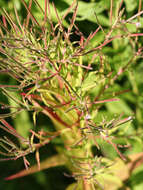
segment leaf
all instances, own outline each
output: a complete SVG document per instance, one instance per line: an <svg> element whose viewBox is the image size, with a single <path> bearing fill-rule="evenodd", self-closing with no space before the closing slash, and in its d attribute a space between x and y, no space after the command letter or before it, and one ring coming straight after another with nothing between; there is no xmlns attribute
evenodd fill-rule
<svg viewBox="0 0 143 190"><path fill-rule="evenodd" d="M5 180L11 180L25 176L41 171L45 169L47 169L51 167L55 167L57 166L64 165L66 161L65 157L62 155L57 155L53 156L45 160L40 163L40 170L39 167L37 164L33 166L28 169L23 170L17 173L5 178Z"/></svg>
<svg viewBox="0 0 143 190"><path fill-rule="evenodd" d="M73 183L69 185L66 189L67 190L74 190L74 189L78 190L82 190L82 187L76 187L79 185L77 183Z"/></svg>
<svg viewBox="0 0 143 190"><path fill-rule="evenodd" d="M131 0L125 0L126 8L127 11L130 12L136 9L137 5L137 1Z"/></svg>
<svg viewBox="0 0 143 190"><path fill-rule="evenodd" d="M122 187L122 183L120 179L116 176L115 176L108 174L104 174L100 176L99 175L99 180L97 177L97 182L98 180L99 184L102 184L104 190L110 190L108 189L112 190L115 190L121 187Z"/></svg>
<svg viewBox="0 0 143 190"><path fill-rule="evenodd" d="M142 190L143 188L143 182L142 178L143 172L143 152L140 153L129 155L130 161L127 166L128 166L130 173L129 183L131 187L131 189L136 190Z"/></svg>
<svg viewBox="0 0 143 190"><path fill-rule="evenodd" d="M15 127L18 133L22 136L26 138L29 136L29 130L32 129L32 124L31 122L27 111L23 111L21 112L13 119ZM16 103L10 98L8 98L9 103L11 107L15 107L16 105ZM19 98L20 99L19 95L17 93L13 93L15 97ZM14 108L11 108L11 109L12 114L14 109L15 110Z"/></svg>
<svg viewBox="0 0 143 190"><path fill-rule="evenodd" d="M82 88L83 92L86 91L88 91L93 88L97 85L97 75L96 77L97 72L90 72L87 77L84 81L82 85Z"/></svg>
<svg viewBox="0 0 143 190"><path fill-rule="evenodd" d="M132 111L130 107L128 106L124 100L123 101L121 98L119 102L111 102L106 104L106 106L109 112L114 113L114 114L117 113L119 114L123 112L124 114L128 115L132 115Z"/></svg>
<svg viewBox="0 0 143 190"><path fill-rule="evenodd" d="M100 14L105 10L106 10L107 6L106 8L107 2L106 3L103 1L98 2L94 3L90 2L92 3L82 2L84 1L79 1L78 4L78 9L77 16L76 20L78 21L87 20L92 22L97 23L97 20L95 14L96 13L98 18L100 22L100 24L102 24L106 26L109 26L109 19L106 19L108 18ZM70 6L72 1L71 2L66 0L65 2L69 4Z"/></svg>
<svg viewBox="0 0 143 190"><path fill-rule="evenodd" d="M112 165L109 169L112 173L114 176L109 175L105 174L103 174L104 182L105 186L104 189L106 190L111 189L109 190L113 190L117 189L123 185L121 181L124 181L128 179L135 168L136 170L133 175L134 180L132 179L133 184L137 184L135 185L138 186L138 182L135 182L136 180L137 175L135 174L139 174L140 171L142 171L143 167L142 168L138 167L143 163L143 153L136 153L138 154L133 154L128 156L128 157L130 161L128 163L124 163L120 158L116 158L115 160L115 164ZM138 175L138 180L140 180L140 184L139 184L142 188L143 184L142 181L142 177L139 177ZM137 187L136 190L138 190ZM100 180L99 181L100 183Z"/></svg>

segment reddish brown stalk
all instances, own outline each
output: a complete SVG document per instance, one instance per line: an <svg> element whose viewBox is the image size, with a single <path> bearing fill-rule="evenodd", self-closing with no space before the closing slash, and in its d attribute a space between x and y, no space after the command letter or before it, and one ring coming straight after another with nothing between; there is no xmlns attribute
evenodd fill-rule
<svg viewBox="0 0 143 190"><path fill-rule="evenodd" d="M60 105L54 105L53 108L60 108L64 106L69 105L71 103L71 99L70 101L61 103Z"/></svg>
<svg viewBox="0 0 143 190"><path fill-rule="evenodd" d="M18 134L16 130L8 123L3 119L0 119L1 123L5 126L7 131L12 134L16 137L23 141L23 142L27 142L27 140L25 138ZM1 125L1 127L2 127L2 126Z"/></svg>
<svg viewBox="0 0 143 190"><path fill-rule="evenodd" d="M46 115L48 115L48 116L53 118L60 123L66 127L70 128L78 122L78 119L77 122L73 123L75 124L70 125L65 122L55 113L50 109L47 107L40 106L44 109L43 110L42 112Z"/></svg>
<svg viewBox="0 0 143 190"><path fill-rule="evenodd" d="M56 135L46 138L47 139L43 141L43 142L35 144L34 145L35 148L38 149L44 146L45 145L49 144L53 139L60 135L61 134L56 134Z"/></svg>
<svg viewBox="0 0 143 190"><path fill-rule="evenodd" d="M25 98L33 99L38 100L42 101L41 100L41 97L38 95L34 94L26 95L28 94L23 92L19 94L21 95Z"/></svg>
<svg viewBox="0 0 143 190"><path fill-rule="evenodd" d="M62 63L68 63L79 67L84 68L88 70L92 70L93 68L89 66L82 65L77 63L71 62L67 59L67 61L65 58L64 60L60 60L57 62Z"/></svg>
<svg viewBox="0 0 143 190"><path fill-rule="evenodd" d="M39 26L40 26L40 25L33 15L30 10L27 6L24 0L21 0L23 3L27 11L30 15L33 21Z"/></svg>
<svg viewBox="0 0 143 190"><path fill-rule="evenodd" d="M110 25L112 25L112 20L113 8L113 0L110 0Z"/></svg>
<svg viewBox="0 0 143 190"><path fill-rule="evenodd" d="M42 81L46 81L56 76L57 75L59 74L57 73L53 73L55 74L51 74L49 77L40 79Z"/></svg>
<svg viewBox="0 0 143 190"><path fill-rule="evenodd" d="M98 27L95 32L91 33L90 34L86 40L83 46L84 49L86 46L87 46L89 42L96 34L101 28L102 27Z"/></svg>
<svg viewBox="0 0 143 190"><path fill-rule="evenodd" d="M124 1L125 0L122 0L120 4L118 9L117 14L119 16L122 5Z"/></svg>
<svg viewBox="0 0 143 190"><path fill-rule="evenodd" d="M21 30L21 32L24 31L19 18L16 7L14 4L14 9L17 21Z"/></svg>
<svg viewBox="0 0 143 190"><path fill-rule="evenodd" d="M9 104L5 104L1 102L0 101L1 109L6 109L13 108L18 110L22 110L21 109L20 107L13 106L7 105Z"/></svg>
<svg viewBox="0 0 143 190"><path fill-rule="evenodd" d="M28 12L26 20L26 28L28 28L30 19L30 13ZM29 7L29 10L31 10L32 2L32 0L30 0L29 5L28 9Z"/></svg>
<svg viewBox="0 0 143 190"><path fill-rule="evenodd" d="M17 31L20 31L16 24L14 22L5 9L3 9L5 15L7 20L15 32L17 34L18 34Z"/></svg>
<svg viewBox="0 0 143 190"><path fill-rule="evenodd" d="M55 167L60 165L64 165L65 163L65 157L63 155L59 155L59 156L56 155L52 157L50 158L49 158L41 163L40 170L43 170L50 167ZM37 167L37 165L33 166L27 170L23 170L17 173L6 178L4 179L6 180L10 180L21 177L34 173L39 171Z"/></svg>
<svg viewBox="0 0 143 190"><path fill-rule="evenodd" d="M27 157L23 156L23 159L26 170L28 170L28 168L30 165L30 164L26 158Z"/></svg>
<svg viewBox="0 0 143 190"><path fill-rule="evenodd" d="M44 18L44 22L46 26L47 20L47 0L45 0L45 7Z"/></svg>
<svg viewBox="0 0 143 190"><path fill-rule="evenodd" d="M82 65L77 63L70 63L72 64L79 67L83 68L87 70L93 70L93 68L89 66Z"/></svg>
<svg viewBox="0 0 143 190"><path fill-rule="evenodd" d="M127 23L130 22L137 17L139 17L142 13L143 15L143 11L140 12L131 17L125 21L123 22Z"/></svg>
<svg viewBox="0 0 143 190"><path fill-rule="evenodd" d="M139 0L138 14L141 10L142 8L142 0ZM140 20L140 16L138 16L138 23Z"/></svg>
<svg viewBox="0 0 143 190"><path fill-rule="evenodd" d="M100 45L95 48L92 49L84 53L82 53L82 55L86 55L92 52L97 51L97 50L102 48L106 45L112 42L113 40L118 39L123 37L125 36L120 35L116 35L118 36L115 36L108 40L106 40ZM139 36L143 36L143 33L135 33L133 34L128 34L127 37L134 37ZM78 56L76 54L73 56Z"/></svg>
<svg viewBox="0 0 143 190"><path fill-rule="evenodd" d="M6 29L8 28L3 25L5 24L0 21L0 25L2 29L3 28L6 32L8 35L9 31L10 30Z"/></svg>
<svg viewBox="0 0 143 190"><path fill-rule="evenodd" d="M67 10L64 15L63 14L62 20L64 20L66 16L67 16L74 5L76 2L77 4L77 0L73 0L73 2L69 8Z"/></svg>
<svg viewBox="0 0 143 190"><path fill-rule="evenodd" d="M0 83L0 88L21 88L17 85L1 85Z"/></svg>
<svg viewBox="0 0 143 190"><path fill-rule="evenodd" d="M49 0L48 1L48 14L49 22L51 26L52 32L53 37L54 35L54 30L55 32L54 27L52 21L51 15L50 4Z"/></svg>
<svg viewBox="0 0 143 190"><path fill-rule="evenodd" d="M100 45L95 48L92 49L82 54L82 55L86 55L95 51L97 51L97 50L102 48L106 45L110 43L115 39L121 38L123 36L119 35L118 36L114 36L114 37L108 40L106 40ZM77 56L76 54L75 56Z"/></svg>
<svg viewBox="0 0 143 190"><path fill-rule="evenodd" d="M68 36L69 36L74 25L77 13L77 9L78 5L76 5L72 18L71 22L70 20L70 25L68 29Z"/></svg>
<svg viewBox="0 0 143 190"><path fill-rule="evenodd" d="M47 0L45 0L45 6L44 19L44 40L43 38L44 42L44 46L46 50L48 46L47 45L47 33L46 29L47 19Z"/></svg>
<svg viewBox="0 0 143 190"><path fill-rule="evenodd" d="M74 26L76 30L75 33L80 36L81 36L84 41L85 39L83 34L76 25L74 22Z"/></svg>
<svg viewBox="0 0 143 190"><path fill-rule="evenodd" d="M58 22L58 23L60 27L61 31L64 31L63 27L62 22L59 16L56 8L53 2L52 3L52 4L54 8Z"/></svg>
<svg viewBox="0 0 143 190"><path fill-rule="evenodd" d="M33 137L35 137L33 136L37 137L40 141L41 142L33 145L36 150L37 148L37 150L41 147L47 144L53 140L55 138L61 135L62 131L58 131L51 133L53 132L49 133L51 132L47 132L46 136L47 135L47 134L51 136L47 138L47 136L46 138L42 137L37 134L32 130L29 131L31 132Z"/></svg>
<svg viewBox="0 0 143 190"><path fill-rule="evenodd" d="M118 148L116 144L111 141L111 140L104 138L106 142L107 142L112 145L114 149L115 149L117 153L121 158L122 160L126 161L126 157L122 154L121 153Z"/></svg>
<svg viewBox="0 0 143 190"><path fill-rule="evenodd" d="M40 170L40 158L39 149L36 150L36 155L35 155L38 167L39 172Z"/></svg>
<svg viewBox="0 0 143 190"><path fill-rule="evenodd" d="M42 112L43 113L46 115L47 115L51 118L55 120L66 127L70 128L73 126L71 125L70 125L65 122L54 112L53 111L52 109L47 107L48 106L40 106L37 102L32 99L33 100L30 100L34 105L42 108L43 109ZM79 121L75 122L76 123L72 125L74 125Z"/></svg>
<svg viewBox="0 0 143 190"><path fill-rule="evenodd" d="M16 158L14 157L10 157L12 158L0 158L0 161L5 161L16 160ZM3 153L2 152L2 154L3 154Z"/></svg>
<svg viewBox="0 0 143 190"><path fill-rule="evenodd" d="M45 15L45 13L43 9L40 5L37 0L33 0L35 3L39 8L43 15Z"/></svg>
<svg viewBox="0 0 143 190"><path fill-rule="evenodd" d="M127 35L130 37L132 37L143 36L143 33L136 33L132 34Z"/></svg>
<svg viewBox="0 0 143 190"><path fill-rule="evenodd" d="M108 102L119 101L119 99L107 99L105 100L101 100L92 102L91 104L97 104L104 103Z"/></svg>
<svg viewBox="0 0 143 190"><path fill-rule="evenodd" d="M2 36L3 38L4 34L3 36L3 32L0 26L0 36Z"/></svg>
<svg viewBox="0 0 143 190"><path fill-rule="evenodd" d="M7 28L7 22L5 16L2 15L2 20L5 28Z"/></svg>
<svg viewBox="0 0 143 190"><path fill-rule="evenodd" d="M132 91L130 89L126 89L128 90L124 90L116 92L111 92L109 93L114 95L112 96L116 96Z"/></svg>
<svg viewBox="0 0 143 190"><path fill-rule="evenodd" d="M104 30L99 21L97 16L96 12L94 12L97 22L97 23L101 29L104 35L105 35L105 34Z"/></svg>
<svg viewBox="0 0 143 190"><path fill-rule="evenodd" d="M83 36L81 36L80 39L79 44L82 49L85 47L83 46L84 44L84 40L85 40Z"/></svg>

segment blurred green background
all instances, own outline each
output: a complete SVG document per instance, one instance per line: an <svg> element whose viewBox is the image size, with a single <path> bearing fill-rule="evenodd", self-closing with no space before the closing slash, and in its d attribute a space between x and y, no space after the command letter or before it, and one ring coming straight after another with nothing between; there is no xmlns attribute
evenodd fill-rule
<svg viewBox="0 0 143 190"><path fill-rule="evenodd" d="M121 103L107 104L105 109L101 110L101 114L109 115L116 113L120 113L124 112L126 116L131 115L136 116L131 125L131 130L134 130L137 134L135 139L131 142L133 149L132 147L131 153L142 152L142 136L138 139L138 134L142 135L143 124L143 82L142 78L143 74L143 62L141 57L128 73L126 72L121 76L118 79L112 90L116 90L120 91L130 89L131 92L120 95ZM74 181L73 179L64 175L64 174L69 172L63 167L58 167L49 169L18 179L11 181L5 181L4 178L23 169L24 167L22 158L16 161L0 162L0 189L13 190L19 189L24 190L27 188L37 190L39 189L44 190L64 190L68 185ZM103 27L106 32L110 26L109 16L110 4L110 0L79 0L78 2L79 4L76 24L86 37L89 35L91 31L95 31L98 26L95 14L95 12L98 17L99 22ZM120 66L121 60L123 63L127 63L130 57L130 47L124 47L117 41L113 46L106 48L104 53L108 56L108 59L111 63L116 62L117 66L116 70ZM21 133L26 134L29 129L33 127L32 119L30 114L23 112L19 117L14 120L9 120L17 129ZM25 18L27 13L23 5L20 0L0 0L0 8L5 8L10 14L14 16L14 10L13 5L15 5L22 21ZM135 171L127 182L128 186L132 189L137 190L143 190L143 181L141 176L143 176L143 167L140 167ZM129 18L138 12L139 0L124 0L123 6L125 7L125 19ZM59 15L63 15L64 13L72 2L72 0L55 0L49 2L54 2L55 5L58 11ZM40 149L41 160L56 153L53 145L49 143L48 147L44 147ZM39 116L37 123L38 127L45 128L52 125L52 124L48 119L41 115ZM92 46L94 47L100 43L103 39L103 35L99 32L96 37L92 41ZM0 84L11 84L12 80L3 74L0 74ZM41 13L37 7L33 5L32 8L33 13L37 19L41 19L42 16ZM12 106L12 102L8 100L0 93L0 102L10 103ZM29 155L28 159L30 160L31 164L36 162L33 155ZM141 25L139 29L141 33L143 30L143 19L141 15L140 20ZM64 24L65 27L68 27L68 23L71 15L69 14ZM55 23L57 22L56 17L52 9L52 18ZM44 8L44 0L38 0L39 4ZM136 28L129 26L129 29L133 31L137 29ZM6 135L4 131L0 130L1 136ZM115 0L114 3L117 4L122 1L118 0ZM5 110L0 109L0 113L4 113ZM76 40L76 36L72 36L74 38L70 40ZM143 42L142 37L140 40L140 45ZM24 1L29 2L29 0Z"/></svg>

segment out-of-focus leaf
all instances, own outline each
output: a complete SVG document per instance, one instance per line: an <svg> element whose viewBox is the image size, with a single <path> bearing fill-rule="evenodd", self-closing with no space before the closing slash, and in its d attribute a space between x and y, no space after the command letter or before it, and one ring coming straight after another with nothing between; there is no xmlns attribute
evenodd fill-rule
<svg viewBox="0 0 143 190"><path fill-rule="evenodd" d="M97 176L97 182L98 180L99 184L102 184L104 190L110 190L108 189L112 190L115 190L121 187L122 186L122 182L121 181L118 177L108 174L104 174L100 176L99 175L99 179Z"/></svg>
<svg viewBox="0 0 143 190"><path fill-rule="evenodd" d="M22 136L26 138L29 136L29 130L32 129L32 124L31 122L27 111L23 111L21 112L13 119L14 123L14 125L18 133ZM10 103L11 107L15 107L16 105L16 104L13 100L9 98L9 105ZM14 93L14 94L18 99L18 97L20 98L18 94ZM15 111L15 109L13 108L11 108L11 112Z"/></svg>
<svg viewBox="0 0 143 190"><path fill-rule="evenodd" d="M130 32L136 32L136 30L137 28L135 24L129 23L131 24L127 24L127 27ZM133 23L137 23L138 22L137 19L133 21Z"/></svg>
<svg viewBox="0 0 143 190"><path fill-rule="evenodd" d="M142 110L143 108L143 95L141 98L141 95L138 99L139 103L139 106Z"/></svg>
<svg viewBox="0 0 143 190"><path fill-rule="evenodd" d="M131 175L129 179L129 183L131 187L131 189L136 190L142 190L143 188L143 182L142 178L143 174L143 154L142 152L137 154L131 155L130 156L131 161L128 165L129 170L130 168Z"/></svg>
<svg viewBox="0 0 143 190"><path fill-rule="evenodd" d="M21 6L20 1L18 0L13 0L13 4L15 5L17 10L20 10Z"/></svg>
<svg viewBox="0 0 143 190"><path fill-rule="evenodd" d="M90 72L87 77L84 81L82 85L82 89L83 91L87 91L94 88L97 84L97 72Z"/></svg>
<svg viewBox="0 0 143 190"><path fill-rule="evenodd" d="M90 44L93 46L91 47L96 47L98 45L102 42L103 42L104 38L104 35L103 31L98 31L95 36L91 39Z"/></svg>
<svg viewBox="0 0 143 190"><path fill-rule="evenodd" d="M113 114L118 113L118 114L123 112L124 114L128 115L132 115L133 114L131 109L125 102L125 100L124 102L121 98L120 101L116 102L111 102L106 104L106 106L109 112L111 112Z"/></svg>
<svg viewBox="0 0 143 190"><path fill-rule="evenodd" d="M83 19L87 19L92 16L94 15L95 18L94 12L95 10L96 14L98 14L102 12L106 9L105 3L102 1L93 3L89 3L81 1L79 1L78 4L78 15L82 16Z"/></svg>
<svg viewBox="0 0 143 190"><path fill-rule="evenodd" d="M69 185L66 189L67 190L74 190L76 187L76 190L82 190L82 185L81 184L73 183Z"/></svg>
<svg viewBox="0 0 143 190"><path fill-rule="evenodd" d="M139 167L143 162L143 153L139 153L137 154L133 154L128 156L128 157L130 160L127 164L123 162L120 158L116 158L115 161L115 162L112 166L108 168L111 172L112 170L112 176L103 174L104 181L102 178L103 181L103 185L105 182L104 189L106 190L110 190L108 189L114 190L120 188L118 187L122 187L123 183L120 181L124 181L127 180L130 176L133 171L133 173L131 179L131 183L133 187L133 189L138 190L136 187L137 186L141 187L143 186L142 179L143 167ZM99 178L99 182L101 179L101 178ZM135 168L135 172L134 170Z"/></svg>
<svg viewBox="0 0 143 190"><path fill-rule="evenodd" d="M78 9L77 16L76 20L79 21L86 20L96 23L98 23L95 15L96 14L98 18L99 22L99 24L106 26L109 26L109 19L106 17L100 14L103 12L103 11L107 9L107 2L105 3L104 1L89 3L81 1L78 1ZM64 1L69 4L70 6L71 4L71 2L66 0Z"/></svg>
<svg viewBox="0 0 143 190"><path fill-rule="evenodd" d="M104 14L101 14L97 15L99 23L97 23L103 26L107 26L105 27L109 26L109 18L103 15ZM95 22L95 21L94 20L94 22Z"/></svg>
<svg viewBox="0 0 143 190"><path fill-rule="evenodd" d="M130 12L134 10L135 10L135 9L137 6L137 1L131 0L125 0L126 8L127 11Z"/></svg>

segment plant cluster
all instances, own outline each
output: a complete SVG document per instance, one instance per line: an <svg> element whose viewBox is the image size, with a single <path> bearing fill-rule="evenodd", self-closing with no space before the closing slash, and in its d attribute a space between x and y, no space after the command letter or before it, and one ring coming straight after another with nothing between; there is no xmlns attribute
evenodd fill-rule
<svg viewBox="0 0 143 190"><path fill-rule="evenodd" d="M1 108L6 113L0 114L0 128L12 135L17 139L12 140L8 137L4 136L0 141L2 160L15 160L22 157L26 170L20 172L7 178L12 179L33 173L40 170L60 165L66 165L70 172L69 177L75 178L76 182L68 187L67 190L74 189L83 189L87 190L96 189L116 189L123 186L122 181L129 177L128 174L123 178L118 176L122 169L129 172L131 166L124 165L132 162L129 156L122 154L122 149L129 149L131 140L135 138L136 134L130 123L134 117L134 113L124 114L124 110L119 114L108 114L108 110L104 113L102 111L107 109L105 105L113 104L122 101L117 97L124 93L128 93L131 89L124 89L118 92L118 85L114 82L127 72L128 76L132 71L132 67L142 55L142 47L140 42L140 38L143 34L139 32L139 22L134 22L134 19L139 18L142 13L141 9L136 15L124 20L124 14L123 1L117 4L115 14L113 14L113 1L111 1L110 14L110 27L107 29L101 26L95 11L94 15L97 22L97 28L86 38L76 24L76 19L78 8L78 4L75 0L64 14L60 17L54 4L52 4L57 19L57 23L53 23L51 15L51 6L49 1L45 0L45 11L40 5L37 0L30 0L28 5L22 0L27 12L27 17L22 23L15 7L15 20L3 9L0 33L0 72L13 78L12 84L0 84L2 94L6 96L9 103L5 103L1 102ZM33 126L24 133L15 129L7 119L9 117L16 119L23 116L28 112L32 113L33 121ZM58 154L48 158L46 161L40 161L40 156L39 149L44 146L48 146L49 143L53 143ZM38 118L41 113L50 119L54 125L47 123L48 128L38 128L37 123ZM36 19L31 10L32 3L35 3L43 15L43 21ZM26 156L34 152L36 156L37 166L28 168L30 164ZM67 28L64 24L67 17L71 16L71 11L73 13ZM123 55L124 60L118 63L114 54L119 57ZM128 55L124 55L126 46ZM103 148L105 147L112 153L106 154L109 152ZM80 40L72 40L75 36ZM19 128L24 128L22 122ZM118 47L122 44L122 48ZM101 151L100 155L97 154Z"/></svg>

